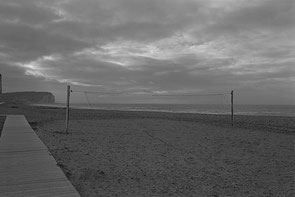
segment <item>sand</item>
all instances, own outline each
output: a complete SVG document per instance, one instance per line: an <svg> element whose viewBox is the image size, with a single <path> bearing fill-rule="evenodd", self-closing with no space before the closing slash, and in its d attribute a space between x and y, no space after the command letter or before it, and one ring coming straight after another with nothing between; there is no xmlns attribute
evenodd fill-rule
<svg viewBox="0 0 295 197"><path fill-rule="evenodd" d="M67 176L82 196L295 196L295 162L294 148L295 136L295 118L287 117L271 117L237 116L235 128L230 126L230 120L228 116L147 112L133 112L90 110L71 110L70 134L64 134L64 110L56 108L19 106L10 106L1 107L1 112L8 114L25 114L32 127L47 146Z"/></svg>

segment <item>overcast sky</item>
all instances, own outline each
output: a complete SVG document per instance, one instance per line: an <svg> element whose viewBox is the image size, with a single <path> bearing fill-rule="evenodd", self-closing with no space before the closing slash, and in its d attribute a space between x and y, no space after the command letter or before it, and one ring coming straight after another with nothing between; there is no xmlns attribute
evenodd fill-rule
<svg viewBox="0 0 295 197"><path fill-rule="evenodd" d="M3 79L3 92L24 91L49 91L54 93L58 102L64 102L66 85L70 84L74 90L124 92L139 94L151 93L162 94L191 94L228 93L234 88L238 103L261 104L295 104L295 0L289 0L55 0L0 0L0 66ZM82 97L76 93L72 96L74 100Z"/></svg>

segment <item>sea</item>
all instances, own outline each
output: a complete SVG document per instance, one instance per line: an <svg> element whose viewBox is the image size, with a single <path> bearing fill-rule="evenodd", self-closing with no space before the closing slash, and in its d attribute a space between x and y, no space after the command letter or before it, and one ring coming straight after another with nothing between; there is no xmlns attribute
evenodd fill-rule
<svg viewBox="0 0 295 197"><path fill-rule="evenodd" d="M71 108L86 109L116 110L129 111L152 111L159 112L182 113L190 113L213 114L220 114L227 115L231 114L231 105L211 104L100 104L91 104L75 103L70 105ZM234 114L237 115L274 116L280 116L295 117L295 105L234 105ZM65 104L55 104L49 106L61 107L65 107Z"/></svg>

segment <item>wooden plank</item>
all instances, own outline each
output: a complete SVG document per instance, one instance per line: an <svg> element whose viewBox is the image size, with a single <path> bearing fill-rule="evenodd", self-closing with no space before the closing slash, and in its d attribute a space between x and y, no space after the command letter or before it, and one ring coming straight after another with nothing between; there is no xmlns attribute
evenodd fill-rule
<svg viewBox="0 0 295 197"><path fill-rule="evenodd" d="M78 197L80 196L61 170L57 165L56 161L51 155L47 148L31 128L23 115L8 115L5 122L0 140L0 196L3 197L36 197Z"/></svg>

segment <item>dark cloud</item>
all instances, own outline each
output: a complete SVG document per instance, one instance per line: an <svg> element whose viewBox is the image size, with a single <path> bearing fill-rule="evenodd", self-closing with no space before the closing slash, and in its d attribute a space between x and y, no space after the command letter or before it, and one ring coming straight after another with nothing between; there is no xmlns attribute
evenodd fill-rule
<svg viewBox="0 0 295 197"><path fill-rule="evenodd" d="M287 91L295 83L293 66L295 62L294 56L295 14L294 1L290 0L217 1L213 0L160 0L84 0L51 1L29 0L24 1L13 0L0 2L0 63L1 69L10 90L14 90L27 87L36 90L49 89L57 94L58 100L63 100L64 84L70 84L77 89L137 92L226 92L234 88L255 92L261 91L262 86L265 92L257 94L264 98ZM250 100L245 96L244 101ZM271 101L281 100L278 98Z"/></svg>
<svg viewBox="0 0 295 197"><path fill-rule="evenodd" d="M15 60L24 59L34 59L44 55L55 53L66 53L75 51L83 48L89 46L89 44L85 42L74 39L65 35L55 34L47 31L42 28L37 28L26 25L15 23L0 23L0 41L3 47L1 52L5 53L9 53Z"/></svg>
<svg viewBox="0 0 295 197"><path fill-rule="evenodd" d="M87 3L75 0L61 5L68 17L72 19L72 27L78 28L79 24L85 27L85 23L89 24L88 28L96 32L97 38L102 38L108 40L116 39L147 40L149 41L166 37L173 35L177 31L181 31L183 30L192 23L203 20L202 19L201 11L204 6L204 3L200 1L193 1L185 0L180 2L175 0L163 1L157 1L153 0L149 1L141 0L124 0L126 1L114 0L109 1L101 0L87 0Z"/></svg>
<svg viewBox="0 0 295 197"><path fill-rule="evenodd" d="M235 9L226 12L222 14L217 18L214 19L211 24L207 26L203 29L205 36L215 36L225 36L234 37L238 36L239 39L244 38L251 38L256 35L260 35L262 33L279 33L283 29L286 31L283 33L289 33L286 30L294 30L295 24L294 19L295 9L295 5L294 1L290 0L283 0L279 1L273 0L263 0L261 1L251 1L257 3L243 3L243 6L239 6ZM199 31L196 31L196 36L198 36Z"/></svg>
<svg viewBox="0 0 295 197"><path fill-rule="evenodd" d="M39 1L25 0L27 1L12 0L8 0L10 1L2 1L0 4L0 13L1 21L12 21L19 22L27 24L36 25L43 25L44 23L48 23L48 22L60 19L60 18L53 8L46 6Z"/></svg>

